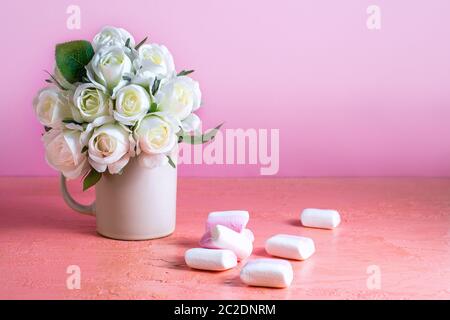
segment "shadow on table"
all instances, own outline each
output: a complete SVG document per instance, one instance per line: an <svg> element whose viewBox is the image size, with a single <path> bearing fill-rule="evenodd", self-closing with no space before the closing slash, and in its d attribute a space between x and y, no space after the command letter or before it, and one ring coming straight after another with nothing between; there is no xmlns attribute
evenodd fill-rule
<svg viewBox="0 0 450 320"><path fill-rule="evenodd" d="M256 248L255 247L252 253L252 256L257 256L254 258L273 258L273 257L266 253L265 248L259 247Z"/></svg>
<svg viewBox="0 0 450 320"><path fill-rule="evenodd" d="M238 276L236 276L226 280L224 283L226 285L232 287L247 287L242 281L240 278L239 274Z"/></svg>
<svg viewBox="0 0 450 320"><path fill-rule="evenodd" d="M300 221L299 219L288 219L287 221L287 225L288 224L292 226L301 227L303 227L303 226Z"/></svg>
<svg viewBox="0 0 450 320"><path fill-rule="evenodd" d="M184 238L178 238L174 239L173 244L179 247L182 247L186 249L186 250L192 248L199 247L199 239L188 238L186 237Z"/></svg>

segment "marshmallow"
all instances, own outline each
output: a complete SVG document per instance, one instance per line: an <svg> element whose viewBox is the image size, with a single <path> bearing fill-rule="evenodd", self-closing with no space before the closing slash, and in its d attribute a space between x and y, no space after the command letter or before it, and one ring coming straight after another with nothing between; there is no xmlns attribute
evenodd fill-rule
<svg viewBox="0 0 450 320"><path fill-rule="evenodd" d="M206 231L204 235L202 237L199 242L199 245L204 248L216 249L219 248L215 245L214 244L212 240L211 231ZM254 236L253 232L249 229L243 229L240 233L245 236L252 242L254 242Z"/></svg>
<svg viewBox="0 0 450 320"><path fill-rule="evenodd" d="M235 253L239 260L245 259L251 255L253 249L253 245L251 241L244 235L233 230L227 227L220 225L216 225L211 231L211 236L212 244L218 248L231 250Z"/></svg>
<svg viewBox="0 0 450 320"><path fill-rule="evenodd" d="M199 242L199 245L204 248L217 249L218 247L214 245L213 241L212 240L211 232L210 231L206 231L204 235L202 237Z"/></svg>
<svg viewBox="0 0 450 320"><path fill-rule="evenodd" d="M336 227L340 224L341 219L339 213L335 210L329 210L308 208L303 210L300 218L303 225L307 227L321 228L328 229L332 229Z"/></svg>
<svg viewBox="0 0 450 320"><path fill-rule="evenodd" d="M242 268L240 275L241 280L246 284L252 286L260 286L267 287L284 288L289 286L293 279L293 272L291 264L287 260L271 259L263 258L265 259L258 259L250 261Z"/></svg>
<svg viewBox="0 0 450 320"><path fill-rule="evenodd" d="M279 234L272 237L267 240L265 246L266 252L274 256L291 259L298 260L305 260L309 258L315 251L315 246L313 240L309 238L291 235Z"/></svg>
<svg viewBox="0 0 450 320"><path fill-rule="evenodd" d="M193 248L185 251L185 261L188 266L195 269L207 270L218 271L227 270L236 266L237 264L237 257L232 251L228 250L219 250L199 248Z"/></svg>
<svg viewBox="0 0 450 320"><path fill-rule="evenodd" d="M247 229L242 230L242 232L241 233L247 237L251 242L254 242L254 236L253 232L249 229L245 228Z"/></svg>
<svg viewBox="0 0 450 320"><path fill-rule="evenodd" d="M213 212L209 213L206 224L206 231L210 230L216 225L222 225L227 227L237 232L241 232L246 226L249 220L249 215L248 211L238 210L233 210L231 211L221 211Z"/></svg>

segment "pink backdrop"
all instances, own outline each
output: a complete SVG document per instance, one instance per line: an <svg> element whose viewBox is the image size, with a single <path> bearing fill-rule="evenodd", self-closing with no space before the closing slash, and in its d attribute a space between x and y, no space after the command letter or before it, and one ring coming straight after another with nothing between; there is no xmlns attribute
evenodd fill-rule
<svg viewBox="0 0 450 320"><path fill-rule="evenodd" d="M178 69L195 68L194 77L200 82L205 103L199 113L208 127L226 120L226 128L280 128L280 176L442 175L450 176L450 25L448 21L450 2L445 0L370 0L250 1L230 0L216 1L196 0L162 1L158 0L126 1L29 1L2 1L0 15L2 47L0 51L1 75L0 175L45 175L56 174L45 164L40 136L41 129L32 110L31 101L36 91L45 84L43 69L53 69L53 48L56 43L79 38L90 39L105 24L125 27L139 40L148 35L152 41L165 44L173 54ZM210 166L186 165L181 168L182 175L203 176L246 176L259 175L259 165ZM382 29L377 32L366 28L366 8L371 4L380 5ZM66 9L71 3L81 7L81 30L67 30L66 25Z"/></svg>

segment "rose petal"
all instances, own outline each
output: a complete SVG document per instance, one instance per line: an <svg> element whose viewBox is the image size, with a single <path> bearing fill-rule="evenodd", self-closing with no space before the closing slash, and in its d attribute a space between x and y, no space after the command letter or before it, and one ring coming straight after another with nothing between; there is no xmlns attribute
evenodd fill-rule
<svg viewBox="0 0 450 320"><path fill-rule="evenodd" d="M107 166L106 164L101 164L96 162L90 158L88 160L91 166L98 172L104 172L106 170Z"/></svg>
<svg viewBox="0 0 450 320"><path fill-rule="evenodd" d="M196 114L192 113L187 117L187 118L182 121L181 120L181 124L183 131L188 132L197 131L201 124L201 120L200 119Z"/></svg>
<svg viewBox="0 0 450 320"><path fill-rule="evenodd" d="M108 169L111 174L116 174L120 172L128 163L130 158L128 155L125 155L119 160L113 163L108 165Z"/></svg>

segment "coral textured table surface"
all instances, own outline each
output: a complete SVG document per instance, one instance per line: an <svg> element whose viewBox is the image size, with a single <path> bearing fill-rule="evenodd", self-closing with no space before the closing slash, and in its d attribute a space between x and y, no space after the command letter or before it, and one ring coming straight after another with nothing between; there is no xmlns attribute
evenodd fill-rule
<svg viewBox="0 0 450 320"><path fill-rule="evenodd" d="M95 232L95 218L75 213L65 205L60 194L57 178L9 178L0 178L0 298L15 299L132 299L310 299L314 298L337 299L377 299L450 298L450 179L254 179L179 179L177 225L175 233L168 237L150 241L120 241L103 238ZM314 238L317 252L308 260L301 262L292 261L294 272L294 281L288 289L275 289L247 287L240 282L239 275L241 265L228 271L217 273L191 270L184 264L184 251L197 245L209 211L246 208L250 213L249 227L255 234L255 248L251 258L267 257L263 244L269 236L279 233L295 234ZM305 228L300 225L299 214L304 207L333 208L341 212L342 224L333 231ZM66 282L68 277L67 268L72 265L80 266L80 289L68 289ZM86 204L94 198L93 192L81 193L78 181L70 184L75 197ZM376 285L371 285L374 276Z"/></svg>

